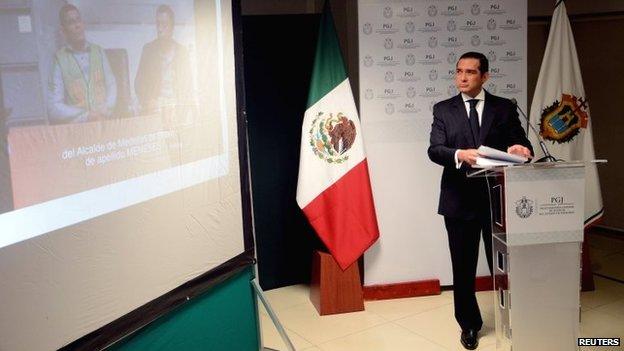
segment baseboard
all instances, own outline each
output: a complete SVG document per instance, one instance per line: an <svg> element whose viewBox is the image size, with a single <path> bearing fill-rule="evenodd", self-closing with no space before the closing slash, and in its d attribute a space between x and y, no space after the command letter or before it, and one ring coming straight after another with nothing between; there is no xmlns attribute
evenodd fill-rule
<svg viewBox="0 0 624 351"><path fill-rule="evenodd" d="M439 295L441 292L440 284L438 279L434 279L430 280L426 280L410 282L378 285L364 286L363 289L364 300L378 300L403 298L432 295Z"/></svg>
<svg viewBox="0 0 624 351"><path fill-rule="evenodd" d="M480 276L476 277L475 282L475 291L489 291L494 289L493 286L493 279L492 277L488 275L489 276Z"/></svg>

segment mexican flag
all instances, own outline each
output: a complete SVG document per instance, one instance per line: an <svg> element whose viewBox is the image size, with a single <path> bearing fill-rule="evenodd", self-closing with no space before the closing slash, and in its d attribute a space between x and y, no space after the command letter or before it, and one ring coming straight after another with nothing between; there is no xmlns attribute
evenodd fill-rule
<svg viewBox="0 0 624 351"><path fill-rule="evenodd" d="M556 158L567 161L584 160L589 161L595 158L589 107L583 84L576 48L564 1L558 1L553 15L548 39L531 107L530 116L531 122L540 126L540 133L547 145L551 154ZM599 179L595 164L587 164L586 169L585 202L584 218L586 227L602 216L603 210ZM534 135L530 134L531 142L535 145L539 144ZM541 150L536 150L536 158L542 157Z"/></svg>
<svg viewBox="0 0 624 351"><path fill-rule="evenodd" d="M340 267L344 270L357 260L379 237L379 233L358 114L342 57L331 13L326 4L321 21L307 107L303 120L297 193L297 202L313 227Z"/></svg>

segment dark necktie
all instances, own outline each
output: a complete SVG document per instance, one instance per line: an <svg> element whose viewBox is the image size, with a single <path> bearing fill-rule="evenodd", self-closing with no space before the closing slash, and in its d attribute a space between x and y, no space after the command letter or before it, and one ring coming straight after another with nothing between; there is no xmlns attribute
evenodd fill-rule
<svg viewBox="0 0 624 351"><path fill-rule="evenodd" d="M469 122L473 136L475 147L479 147L480 134L480 130L478 118L478 114L476 108L476 106L479 101L478 99L472 99L467 101L470 103L469 118Z"/></svg>

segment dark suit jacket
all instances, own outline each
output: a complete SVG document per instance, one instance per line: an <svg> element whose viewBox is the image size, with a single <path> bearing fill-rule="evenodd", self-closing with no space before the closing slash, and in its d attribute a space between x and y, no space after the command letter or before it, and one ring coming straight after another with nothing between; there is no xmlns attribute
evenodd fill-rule
<svg viewBox="0 0 624 351"><path fill-rule="evenodd" d="M517 144L524 145L533 151L532 147L518 118L518 114L514 105L510 100L492 95L486 91L481 123L479 144L475 145L472 135L466 110L461 94L447 100L437 103L433 108L433 120L428 151L429 158L434 162L444 167L441 183L441 190L439 202L438 213L444 216L469 220L488 213L489 209L487 185L483 178L466 178L466 172L471 168L465 164L458 170L455 165L454 156L456 150L474 148L483 145L504 151L510 146Z"/></svg>
<svg viewBox="0 0 624 351"><path fill-rule="evenodd" d="M148 113L152 111L160 94L163 74L162 62L160 56L158 39L144 45L135 81L135 90L144 113ZM174 78L174 85L175 95L178 103L183 104L187 103L192 93L192 79L190 61L188 50L181 44L174 42L174 56L173 60Z"/></svg>

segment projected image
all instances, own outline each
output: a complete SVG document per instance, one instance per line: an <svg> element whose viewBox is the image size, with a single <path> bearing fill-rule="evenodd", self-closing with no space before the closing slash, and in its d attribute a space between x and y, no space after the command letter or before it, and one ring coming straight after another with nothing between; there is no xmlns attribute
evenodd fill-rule
<svg viewBox="0 0 624 351"><path fill-rule="evenodd" d="M173 307L167 294L250 252L244 232L238 128L234 22L240 16L229 0L0 0L0 271L2 311L0 315L0 350L94 349L71 345L103 337L112 342L157 317L152 311L166 312Z"/></svg>
<svg viewBox="0 0 624 351"><path fill-rule="evenodd" d="M41 205L75 207L96 197L110 199L45 229L49 231L225 175L228 171L227 113L224 99L223 35L220 20L201 21L198 1L156 1L146 0L88 1L34 0L31 11L0 11L3 22L11 24L0 41L0 73L2 109L5 113L2 127L6 130L6 149L9 156L0 179L9 180L0 183L1 212ZM151 184L155 190L137 192L137 185ZM5 240L0 239L0 247L12 243Z"/></svg>
<svg viewBox="0 0 624 351"><path fill-rule="evenodd" d="M47 99L48 121L53 124L99 121L106 119L160 113L165 114L169 117L192 118L197 114L198 101L194 96L196 89L188 48L174 39L175 13L171 6L163 4L158 6L154 15L156 38L143 46L140 59L128 57L128 48L104 48L96 43L87 40L85 23L78 7L71 4L64 4L59 11L60 32L66 44L54 53L51 73L48 84ZM129 78L128 65L136 66L138 61L134 79ZM136 39L125 44L131 48L136 48Z"/></svg>

